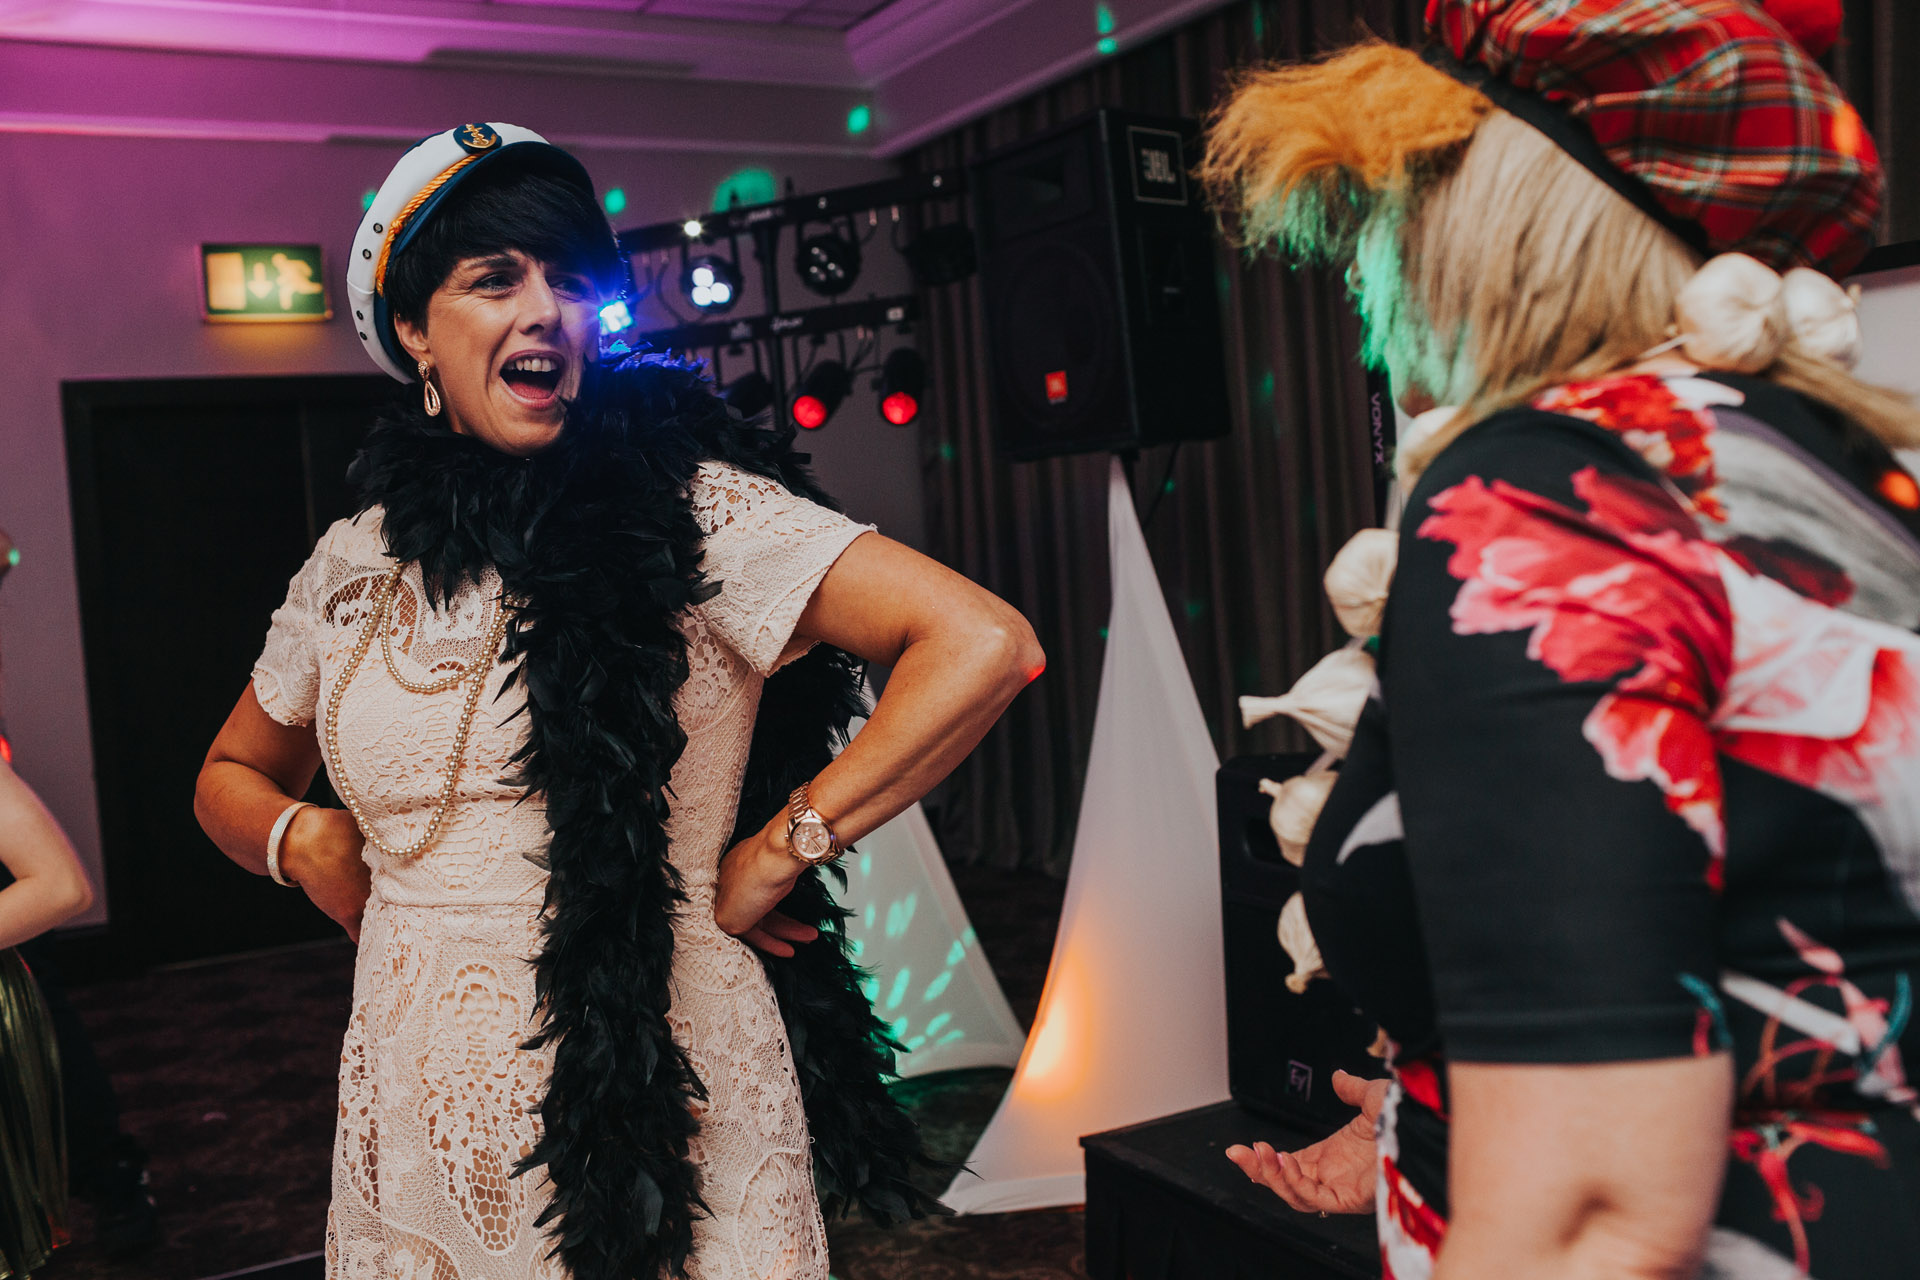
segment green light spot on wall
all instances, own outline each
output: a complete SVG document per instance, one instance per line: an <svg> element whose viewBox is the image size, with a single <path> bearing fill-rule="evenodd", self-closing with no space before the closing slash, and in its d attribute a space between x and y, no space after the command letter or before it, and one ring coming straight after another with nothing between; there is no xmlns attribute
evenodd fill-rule
<svg viewBox="0 0 1920 1280"><path fill-rule="evenodd" d="M965 944L957 938L951 945L947 954L946 963L950 968L960 963L965 953Z"/></svg>
<svg viewBox="0 0 1920 1280"><path fill-rule="evenodd" d="M911 970L903 968L897 974L891 987L885 1005L885 1010L890 1013L902 1003L909 989L911 974Z"/></svg>
<svg viewBox="0 0 1920 1280"><path fill-rule="evenodd" d="M909 1025L909 1018L902 1017L889 1025L888 1030L889 1036L896 1041L902 1040Z"/></svg>
<svg viewBox="0 0 1920 1280"><path fill-rule="evenodd" d="M866 906L863 915L863 922L865 927L870 930L874 927L876 918L876 908L874 904L870 902Z"/></svg>
<svg viewBox="0 0 1920 1280"><path fill-rule="evenodd" d="M1110 628L1103 624L1098 630L1098 636L1102 641L1106 641L1109 637Z"/></svg>
<svg viewBox="0 0 1920 1280"><path fill-rule="evenodd" d="M12 547L8 550L6 562L9 568L16 567L20 564L21 558L21 553L19 547Z"/></svg>
<svg viewBox="0 0 1920 1280"><path fill-rule="evenodd" d="M862 980L859 985L863 996L870 1005L877 999L878 991L878 979L870 976Z"/></svg>
<svg viewBox="0 0 1920 1280"><path fill-rule="evenodd" d="M908 1053L916 1051L926 1043L927 1037L924 1035L920 1035L904 1042L904 1047Z"/></svg>
<svg viewBox="0 0 1920 1280"><path fill-rule="evenodd" d="M864 942L860 938L850 939L849 950L850 957L856 960L860 958L864 951Z"/></svg>
<svg viewBox="0 0 1920 1280"><path fill-rule="evenodd" d="M1205 610L1205 605L1203 601L1190 599L1185 604L1185 614L1190 619L1195 619L1201 616Z"/></svg>
<svg viewBox="0 0 1920 1280"><path fill-rule="evenodd" d="M1176 488L1176 482L1172 477L1168 477L1163 486L1163 492L1167 494L1173 493Z"/></svg>
<svg viewBox="0 0 1920 1280"><path fill-rule="evenodd" d="M866 132L872 124L872 112L870 106L864 103L854 106L849 112L847 118L847 130L849 134L857 136Z"/></svg>
<svg viewBox="0 0 1920 1280"><path fill-rule="evenodd" d="M898 938L906 933L917 908L917 893L909 893L905 899L897 901L889 906L885 931L887 938Z"/></svg>
<svg viewBox="0 0 1920 1280"><path fill-rule="evenodd" d="M977 942L977 934L973 926L969 925L963 929L959 941L965 946L970 947Z"/></svg>
<svg viewBox="0 0 1920 1280"><path fill-rule="evenodd" d="M952 1013L944 1012L937 1015L928 1022L925 1033L930 1036L938 1035L952 1021Z"/></svg>
<svg viewBox="0 0 1920 1280"><path fill-rule="evenodd" d="M362 210L364 212L370 209L377 195L377 189L370 189L363 193L361 200Z"/></svg>
<svg viewBox="0 0 1920 1280"><path fill-rule="evenodd" d="M1116 21L1110 6L1104 2L1096 5L1095 15L1097 33L1103 36L1111 34L1116 28Z"/></svg>
<svg viewBox="0 0 1920 1280"><path fill-rule="evenodd" d="M957 450L951 442L941 442L936 452L940 461L944 463L951 463L957 458Z"/></svg>
<svg viewBox="0 0 1920 1280"><path fill-rule="evenodd" d="M872 869L872 857L870 853L862 853L857 865L859 873L862 877L870 876Z"/></svg>
<svg viewBox="0 0 1920 1280"><path fill-rule="evenodd" d="M778 198L778 181L773 172L764 168L750 167L732 173L722 180L715 190L711 207L718 210L771 203Z"/></svg>
<svg viewBox="0 0 1920 1280"><path fill-rule="evenodd" d="M940 1047L963 1039L965 1034L964 1030L957 1028L941 1036L935 1043L935 1047Z"/></svg>
<svg viewBox="0 0 1920 1280"><path fill-rule="evenodd" d="M1262 376L1256 387L1256 396L1262 403L1270 403L1273 399L1275 392L1275 376L1273 370L1268 370Z"/></svg>
<svg viewBox="0 0 1920 1280"><path fill-rule="evenodd" d="M603 197L603 204L606 211L610 216L616 216L624 212L627 206L627 196L623 189L618 187L614 187L607 190Z"/></svg>
<svg viewBox="0 0 1920 1280"><path fill-rule="evenodd" d="M1117 51L1118 45L1116 39L1110 36L1098 40L1096 47L1098 52L1103 55L1112 55Z"/></svg>
<svg viewBox="0 0 1920 1280"><path fill-rule="evenodd" d="M953 973L949 970L940 974L927 987L922 998L924 1002L931 1002L936 1000L948 989Z"/></svg>

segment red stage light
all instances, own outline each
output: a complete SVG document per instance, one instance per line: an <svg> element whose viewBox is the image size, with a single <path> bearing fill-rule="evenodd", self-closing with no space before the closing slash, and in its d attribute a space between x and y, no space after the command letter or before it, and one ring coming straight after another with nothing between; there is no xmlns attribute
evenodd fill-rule
<svg viewBox="0 0 1920 1280"><path fill-rule="evenodd" d="M823 426L829 417L830 410L819 397L809 394L802 394L793 401L792 412L795 422L801 427L808 430L816 430Z"/></svg>
<svg viewBox="0 0 1920 1280"><path fill-rule="evenodd" d="M895 392L888 395L882 400L881 409L883 417L891 424L897 426L907 426L917 417L919 407L915 397L903 392Z"/></svg>

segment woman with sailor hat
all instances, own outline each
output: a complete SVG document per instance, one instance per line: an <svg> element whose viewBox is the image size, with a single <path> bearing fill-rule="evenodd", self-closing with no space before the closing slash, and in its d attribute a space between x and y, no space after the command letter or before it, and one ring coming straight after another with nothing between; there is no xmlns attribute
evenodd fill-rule
<svg viewBox="0 0 1920 1280"><path fill-rule="evenodd" d="M826 1277L822 1216L857 1204L888 1220L923 1211L906 1172L919 1153L912 1126L884 1090L892 1049L859 988L819 868L923 794L970 749L1042 663L1029 626L999 599L832 509L782 435L742 423L693 369L653 355L599 362L598 308L619 289L625 266L581 164L525 128L476 122L431 137L407 152L377 194L354 240L349 286L353 322L373 361L416 392L376 426L352 473L363 508L327 531L277 611L252 679L209 752L195 806L208 833L240 864L302 890L360 941L352 1017L345 1034L327 1254L329 1276L529 1277ZM867 726L836 760L833 741L859 706L862 661L894 671ZM344 810L298 801L323 763Z"/></svg>

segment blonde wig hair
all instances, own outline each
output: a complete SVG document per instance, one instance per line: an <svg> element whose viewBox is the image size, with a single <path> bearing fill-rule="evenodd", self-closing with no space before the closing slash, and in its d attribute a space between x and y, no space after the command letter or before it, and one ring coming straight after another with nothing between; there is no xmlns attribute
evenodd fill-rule
<svg viewBox="0 0 1920 1280"><path fill-rule="evenodd" d="M1365 326L1365 357L1430 399L1462 409L1403 462L1416 470L1471 424L1560 383L1595 378L1631 365L1672 332L1675 300L1702 261L1678 236L1639 210L1541 133L1409 51L1370 41L1318 63L1257 69L1243 77L1214 116L1200 173L1232 238L1254 250L1273 244L1293 257L1345 265ZM1761 375L1823 402L1894 447L1920 446L1920 411L1894 393L1864 384L1836 365L1789 348Z"/></svg>

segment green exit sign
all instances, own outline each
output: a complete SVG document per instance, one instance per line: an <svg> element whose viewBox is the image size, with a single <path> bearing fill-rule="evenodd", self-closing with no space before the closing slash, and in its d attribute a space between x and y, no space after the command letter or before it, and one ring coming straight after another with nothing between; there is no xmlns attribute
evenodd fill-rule
<svg viewBox="0 0 1920 1280"><path fill-rule="evenodd" d="M254 245L206 244L202 247L203 315L208 322L320 322L331 318L319 245Z"/></svg>

